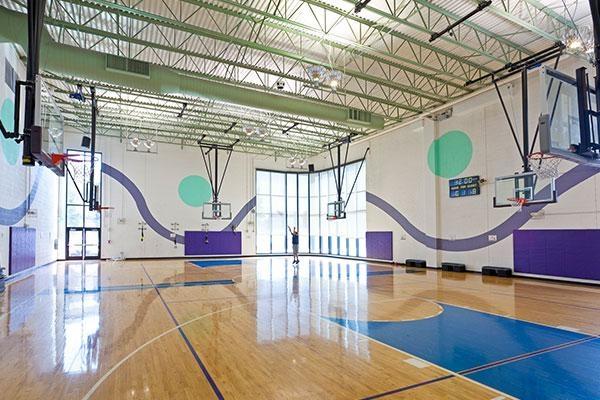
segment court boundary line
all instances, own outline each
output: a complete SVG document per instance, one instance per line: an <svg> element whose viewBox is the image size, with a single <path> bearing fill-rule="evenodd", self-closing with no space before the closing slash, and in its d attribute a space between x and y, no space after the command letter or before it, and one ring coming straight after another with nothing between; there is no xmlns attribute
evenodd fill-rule
<svg viewBox="0 0 600 400"><path fill-rule="evenodd" d="M196 362L219 400L224 400L224 397L210 373L186 335L175 316L174 315L162 296L159 289L150 276L142 262L141 267L145 274L150 281L162 303L178 330L186 345L192 354Z"/></svg>
<svg viewBox="0 0 600 400"><path fill-rule="evenodd" d="M394 347L346 326L337 323L327 318L312 312L313 311L306 311L316 317L326 321L331 324L340 327L366 339L388 348L394 351L409 355L413 358L421 361L435 367L444 372L450 377L457 377L465 380L503 396L507 397L507 399L518 400L518 399L508 394L465 376L419 357L413 354ZM399 391L412 389L411 388L403 389L407 387L399 387L401 388L393 389ZM368 399L383 393L378 393L376 394L362 399ZM424 386L430 383L434 383L435 382L424 383L419 386ZM379 302L374 302L372 304L376 304ZM394 392L390 394L397 393L398 392ZM392 301L391 299L386 301ZM414 384L408 386L414 386ZM382 397L388 394L381 396Z"/></svg>
<svg viewBox="0 0 600 400"><path fill-rule="evenodd" d="M256 303L256 301L240 304L199 316L176 326L151 339L126 356L116 364L100 378L81 400L89 400L90 398L98 388L114 371L140 351L151 344L170 333L183 327L213 315L234 309L241 308ZM323 319L336 326L347 330L372 342L377 343L394 351L402 353L422 361L447 373L449 378L456 377L467 381L501 395L509 399L518 400L514 397L497 389L496 389L474 380L465 375L452 371L407 352L389 345L371 337L342 325L336 323L326 318L309 310L305 310L310 314L317 318ZM419 296L407 294L402 294L403 297L415 298L431 302L438 303L488 314L561 330L555 326L534 322L496 313L480 310ZM409 390L415 387L422 386L436 382L430 382L424 381L419 385L418 383L395 389L399 391ZM387 265L383 264L382 266L392 269L406 267L402 265ZM589 339L600 337L583 333L580 334L589 336ZM384 302L399 300L395 298L379 301ZM381 395L383 393L378 393L373 396ZM374 302L370 304L375 304L380 302Z"/></svg>
<svg viewBox="0 0 600 400"><path fill-rule="evenodd" d="M599 338L594 336L589 336L589 337L567 342L553 346L526 353L490 363L464 370L458 372L462 375L467 375L504 365L545 354L593 341Z"/></svg>
<svg viewBox="0 0 600 400"><path fill-rule="evenodd" d="M442 381L449 379L455 378L455 376L448 374L435 378L425 381L399 388L380 393L370 396L361 398L361 400L372 400L377 399L394 394L424 386Z"/></svg>

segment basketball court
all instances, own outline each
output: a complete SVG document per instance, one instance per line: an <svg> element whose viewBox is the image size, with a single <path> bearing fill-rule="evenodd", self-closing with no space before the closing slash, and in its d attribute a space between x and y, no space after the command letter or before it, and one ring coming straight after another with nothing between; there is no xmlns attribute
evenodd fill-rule
<svg viewBox="0 0 600 400"><path fill-rule="evenodd" d="M600 399L600 98L600 11L596 0L412 0L299 0L295 1L177 0L114 2L101 0L5 1L0 1L0 142L0 386L2 399L525 399Z"/></svg>

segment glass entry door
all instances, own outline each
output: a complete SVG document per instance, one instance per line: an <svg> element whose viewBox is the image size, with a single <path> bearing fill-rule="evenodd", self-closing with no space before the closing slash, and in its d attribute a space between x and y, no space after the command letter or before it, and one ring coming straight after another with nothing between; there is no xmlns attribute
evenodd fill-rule
<svg viewBox="0 0 600 400"><path fill-rule="evenodd" d="M78 161L70 162L67 167L66 188L66 258L71 260L92 259L99 259L101 255L101 215L99 211L89 211L89 205L86 201L91 172L91 153L84 151L68 150L68 156L75 157ZM96 152L94 167L94 183L99 189L98 198L101 198L101 172L102 154Z"/></svg>
<svg viewBox="0 0 600 400"><path fill-rule="evenodd" d="M98 259L100 255L100 228L69 228L67 231L67 259L73 260L94 259Z"/></svg>

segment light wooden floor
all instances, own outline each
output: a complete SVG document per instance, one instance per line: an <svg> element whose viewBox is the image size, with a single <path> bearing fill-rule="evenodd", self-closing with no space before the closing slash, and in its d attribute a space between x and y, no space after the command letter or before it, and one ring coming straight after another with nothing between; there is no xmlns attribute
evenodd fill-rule
<svg viewBox="0 0 600 400"><path fill-rule="evenodd" d="M0 299L0 398L5 399L335 399L363 398L380 395L386 399L498 399L509 396L436 366L413 366L415 357L330 321L327 317L377 321L410 321L436 317L443 310L436 301L548 325L570 327L595 336L600 333L600 288L522 279L487 278L477 274L460 274L429 270L423 271L325 258L303 258L296 275L288 258L244 259L241 265L201 268L184 261L68 262L40 268L31 275L9 284ZM201 285L197 282L232 279L236 284ZM394 271L379 276L378 271Z"/></svg>

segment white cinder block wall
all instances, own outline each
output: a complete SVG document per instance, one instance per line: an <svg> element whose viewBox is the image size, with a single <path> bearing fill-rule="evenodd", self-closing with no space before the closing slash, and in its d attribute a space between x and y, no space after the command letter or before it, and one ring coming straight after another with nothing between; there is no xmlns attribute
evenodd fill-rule
<svg viewBox="0 0 600 400"><path fill-rule="evenodd" d="M381 197L399 211L415 226L429 236L451 240L476 236L493 229L516 211L512 208L493 208L494 178L521 171L521 162L495 90L489 90L453 104L453 117L439 122L424 118L393 129L386 133L355 142L351 147L349 160L360 158L368 145L371 150L367 158L367 191ZM399 261L409 258L423 258L432 266L438 265L443 261L464 262L470 270L480 270L483 265L492 265L513 267L513 251L512 236L477 250L458 252L442 251L427 247L413 238L386 214L371 204L367 206L367 230L372 231L394 231L394 260ZM473 156L466 169L455 177L479 175L487 180L478 196L450 199L448 179L439 177L431 172L427 164L427 153L433 140L452 130L459 130L469 135L473 148ZM571 229L598 228L600 178L595 175L559 197L558 203L546 206L539 218L529 220L521 229ZM500 87L520 139L521 131L521 94L520 79L503 81ZM539 70L529 73L529 120L530 139L534 135L540 108ZM567 60L559 68L573 77L577 67L586 65ZM327 167L331 161L322 155L310 159L319 168ZM562 173L573 167L573 163L563 161L561 167Z"/></svg>
<svg viewBox="0 0 600 400"><path fill-rule="evenodd" d="M103 161L122 172L140 189L153 216L167 229L171 229L171 223L175 222L179 224L179 234L183 235L185 230L201 230L203 223L209 222L209 230L220 230L226 227L230 221L203 221L201 207L192 207L184 203L179 197L178 188L182 179L190 175L199 175L208 180L208 178L199 148L169 144L157 143L158 152L154 154L141 151L137 152L127 151L126 140L99 135L97 142L97 151L102 153ZM175 257L184 255L184 247L180 243L176 249L172 242L159 235L151 229L146 230L144 241L140 241L140 232L138 228L142 218L131 196L123 186L108 176L103 175L103 206L115 208L103 212L102 221L102 258L120 257L121 253L127 258L148 257ZM231 203L233 217L255 195L255 168L280 169L285 168L285 159L280 157L277 161L271 156L254 155L234 152L225 176L220 195L220 201ZM255 215L252 211L236 229L242 232L243 254L255 254ZM80 150L81 134L70 130L67 135L67 148ZM226 152L220 152L219 161L221 175L226 161ZM63 233L59 247L63 258L65 246ZM65 183L64 178L61 183L61 199L64 199ZM64 231L64 218L62 218L61 232Z"/></svg>
<svg viewBox="0 0 600 400"><path fill-rule="evenodd" d="M24 202L31 191L35 180L39 179L38 189L30 208L36 215L25 215L12 226L28 226L36 229L36 265L41 265L57 260L57 252L55 242L58 238L58 177L48 170L41 167L21 167L21 145L17 145L14 141L5 139L0 134L0 214L6 216L18 214L22 216L24 212L19 212L15 210ZM6 83L5 74L7 63L15 70L21 80L25 77L25 68L11 44L0 44L0 116L5 126L12 130L13 122L14 94ZM6 268L8 273L9 251L9 230L10 224L0 218L0 266Z"/></svg>
<svg viewBox="0 0 600 400"><path fill-rule="evenodd" d="M366 166L368 191L389 203L401 213L418 229L435 238L458 239L476 236L491 230L511 215L513 209L493 209L492 204L494 177L520 171L520 162L496 94L489 90L453 105L453 117L439 122L423 118L351 145L349 160L360 158L368 145L371 149ZM125 174L141 190L154 217L169 230L171 222L178 222L180 231L202 229L201 209L185 205L178 196L179 181L189 175L206 176L199 149L158 143L158 154L135 153L126 150L126 143L116 138L101 136L98 140L98 151L103 153L104 161ZM25 198L38 171L43 174L40 189L32 207L38 210L38 217L31 221L20 220L19 224L27 223L38 228L38 264L64 257L64 179L59 180L46 170L24 168L1 159L0 164L1 182L0 207L13 208ZM103 176L103 205L115 208L103 213L102 252L103 257L163 257L183 255L183 246L174 247L170 241L148 230L142 243L138 227L141 217L129 193L110 177ZM431 266L446 260L466 263L469 269L477 270L485 264L512 266L512 237L475 250L463 252L446 252L425 246L374 205L367 204L367 230L390 230L394 232L394 257L398 262L408 258L425 258ZM473 148L473 155L468 167L457 176L480 175L489 181L482 186L482 195L466 198L450 199L448 195L448 179L436 176L428 169L427 154L432 141L452 130L460 130L469 135ZM558 203L547 207L542 218L530 220L523 228L598 228L598 177L593 177L561 196ZM234 215L255 195L255 168L286 170L286 159L234 153L222 189L221 200L231 202ZM520 89L518 81L503 83L500 87L520 132ZM255 216L251 212L238 228L243 234L243 254L255 253ZM534 131L539 108L537 74L535 70L530 75L530 132ZM0 225L0 261L5 267L8 257L8 227ZM66 134L67 148L78 149L82 134L70 130ZM311 159L318 169L330 167L328 155L322 154ZM3 53L22 69L10 47L2 46ZM565 72L573 75L576 65L571 61L567 61L560 68ZM228 223L224 221L210 221L210 230L222 229ZM0 93L3 101L9 94L2 79ZM563 161L563 170L571 169L572 165ZM59 237L58 252L54 249L54 240Z"/></svg>

